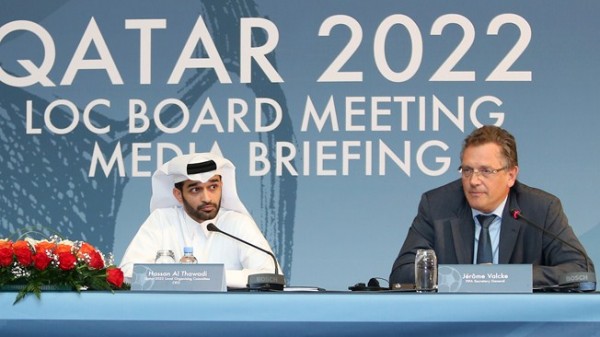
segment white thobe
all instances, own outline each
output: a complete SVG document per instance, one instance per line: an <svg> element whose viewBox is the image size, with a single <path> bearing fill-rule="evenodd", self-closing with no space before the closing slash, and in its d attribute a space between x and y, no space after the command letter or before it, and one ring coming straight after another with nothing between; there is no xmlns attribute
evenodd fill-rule
<svg viewBox="0 0 600 337"><path fill-rule="evenodd" d="M176 261L181 258L185 246L193 246L193 252L199 263L223 263L225 267L227 286L237 288L246 287L248 275L259 273L275 273L274 261L268 254L233 239L221 233L209 232L206 228L207 224L212 222L221 230L271 252L269 244L254 221L250 216L221 208L216 218L199 223L194 220L180 207L162 208L154 210L143 224L129 245L122 259L120 266L126 278L132 278L133 263L154 263L157 251L162 250L170 250L174 252Z"/></svg>

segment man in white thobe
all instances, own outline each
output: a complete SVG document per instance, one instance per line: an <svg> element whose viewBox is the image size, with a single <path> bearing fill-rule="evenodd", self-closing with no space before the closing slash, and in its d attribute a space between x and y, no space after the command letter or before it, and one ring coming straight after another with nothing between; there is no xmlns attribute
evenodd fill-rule
<svg viewBox="0 0 600 337"><path fill-rule="evenodd" d="M248 275L260 273L274 273L275 263L269 255L220 233L207 231L207 224L212 223L221 230L271 252L269 244L237 195L234 166L229 160L212 153L196 153L177 157L166 163L154 173L152 180L153 193L150 205L151 214L143 224L127 248L120 265L126 278L132 278L133 263L153 263L158 250L170 250L174 252L176 262L182 257L184 247L193 247L193 252L199 263L223 263L225 267L227 286L233 288L246 288Z"/></svg>

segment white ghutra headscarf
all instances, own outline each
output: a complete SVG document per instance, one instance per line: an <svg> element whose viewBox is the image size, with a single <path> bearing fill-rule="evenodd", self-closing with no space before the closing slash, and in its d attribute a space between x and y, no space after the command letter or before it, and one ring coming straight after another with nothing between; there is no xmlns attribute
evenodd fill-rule
<svg viewBox="0 0 600 337"><path fill-rule="evenodd" d="M152 196L150 204L150 213L158 208L167 208L180 205L178 201L173 194L174 183L190 180L206 182L214 175L220 175L223 183L222 192L221 207L227 209L249 215L247 210L239 198L237 192L235 176L235 166L228 160L219 155L212 153L195 153L178 156L163 165L153 174L152 181Z"/></svg>

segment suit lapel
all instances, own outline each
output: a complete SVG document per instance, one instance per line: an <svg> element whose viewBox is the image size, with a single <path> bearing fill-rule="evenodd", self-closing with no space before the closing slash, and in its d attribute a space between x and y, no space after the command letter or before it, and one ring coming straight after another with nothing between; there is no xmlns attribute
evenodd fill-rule
<svg viewBox="0 0 600 337"><path fill-rule="evenodd" d="M517 220L513 218L509 211L512 209L519 209L519 206L517 202L513 187L511 191L503 212L500 234L499 249L499 264L506 264L510 263L511 256L515 246L521 226Z"/></svg>
<svg viewBox="0 0 600 337"><path fill-rule="evenodd" d="M474 235L474 230L475 226L471 210L466 202L465 206L457 210L456 218L450 220L457 259L457 263L462 264L469 264L473 263Z"/></svg>

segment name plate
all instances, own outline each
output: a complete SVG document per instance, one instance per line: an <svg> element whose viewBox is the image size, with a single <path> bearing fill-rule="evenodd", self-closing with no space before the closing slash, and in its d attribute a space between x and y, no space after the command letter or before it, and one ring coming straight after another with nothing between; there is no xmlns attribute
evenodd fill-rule
<svg viewBox="0 0 600 337"><path fill-rule="evenodd" d="M532 265L528 264L440 264L438 267L438 292L443 293L532 293Z"/></svg>
<svg viewBox="0 0 600 337"><path fill-rule="evenodd" d="M227 290L226 285L224 264L134 264L131 285L131 291L191 291L224 292Z"/></svg>

